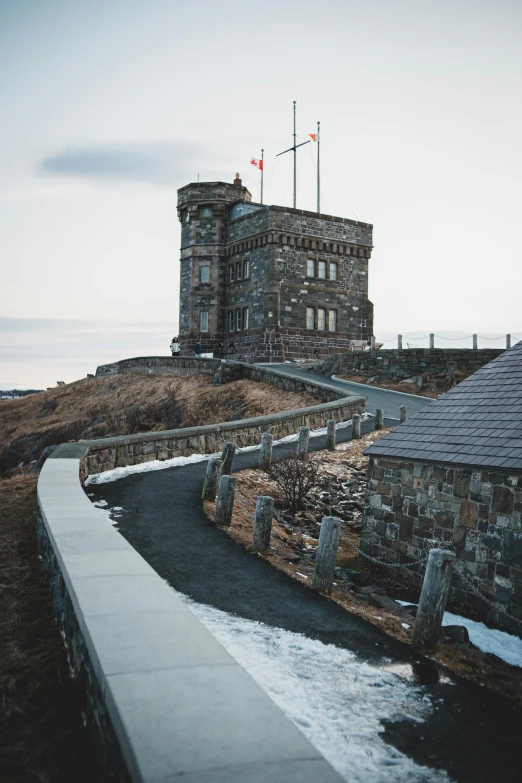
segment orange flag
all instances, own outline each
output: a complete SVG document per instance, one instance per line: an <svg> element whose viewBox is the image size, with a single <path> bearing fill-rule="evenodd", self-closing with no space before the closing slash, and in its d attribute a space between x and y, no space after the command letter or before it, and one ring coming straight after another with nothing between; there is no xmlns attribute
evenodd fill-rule
<svg viewBox="0 0 522 783"><path fill-rule="evenodd" d="M312 139L315 143L317 140L317 134L315 133L310 133L312 134L308 134Z"/></svg>

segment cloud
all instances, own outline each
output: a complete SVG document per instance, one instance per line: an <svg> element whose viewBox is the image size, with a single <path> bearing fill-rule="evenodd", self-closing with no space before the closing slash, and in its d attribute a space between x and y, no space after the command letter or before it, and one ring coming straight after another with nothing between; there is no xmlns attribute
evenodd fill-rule
<svg viewBox="0 0 522 783"><path fill-rule="evenodd" d="M158 141L141 143L118 143L95 146L71 147L42 160L39 165L39 172L47 176L77 178L101 181L151 183L161 185L172 185L182 181L193 181L203 168L207 170L212 165L208 149L204 150L201 146L185 142Z"/></svg>

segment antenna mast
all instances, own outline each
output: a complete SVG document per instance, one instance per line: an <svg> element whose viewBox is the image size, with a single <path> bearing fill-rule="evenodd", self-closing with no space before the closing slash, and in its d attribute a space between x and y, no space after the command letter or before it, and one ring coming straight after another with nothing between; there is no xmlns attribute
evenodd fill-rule
<svg viewBox="0 0 522 783"><path fill-rule="evenodd" d="M275 156L277 157L290 151L293 151L294 164L293 181L293 207L296 208L296 195L297 187L296 164L297 161L296 156L296 148L311 142L309 140L298 145L296 143L296 101L293 101L293 139L294 143L292 147Z"/></svg>
<svg viewBox="0 0 522 783"><path fill-rule="evenodd" d="M317 213L320 213L321 209L320 208L320 123L318 120L317 125Z"/></svg>

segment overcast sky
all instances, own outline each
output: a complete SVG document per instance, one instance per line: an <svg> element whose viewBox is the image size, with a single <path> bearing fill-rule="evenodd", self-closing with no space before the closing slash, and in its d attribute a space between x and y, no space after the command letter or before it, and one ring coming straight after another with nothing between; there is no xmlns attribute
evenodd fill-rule
<svg viewBox="0 0 522 783"><path fill-rule="evenodd" d="M522 333L520 298L522 237L519 229L522 120L522 3L516 0L305 0L288 2L141 0L0 0L0 244L2 267L0 315L12 320L3 321L1 383L50 385L61 368L71 381L105 360L143 353L168 353L168 340L177 329L179 229L176 213L176 189L198 178L231 181L238 170L257 201L260 175L248 161L265 147L265 201L291 205L291 156L274 157L291 144L293 99L298 101L298 142L322 123L322 212L373 222L375 248L370 265L370 298L375 302L376 336L394 332ZM315 151L311 144L299 150L298 207L315 209ZM59 365L73 351L75 365Z"/></svg>

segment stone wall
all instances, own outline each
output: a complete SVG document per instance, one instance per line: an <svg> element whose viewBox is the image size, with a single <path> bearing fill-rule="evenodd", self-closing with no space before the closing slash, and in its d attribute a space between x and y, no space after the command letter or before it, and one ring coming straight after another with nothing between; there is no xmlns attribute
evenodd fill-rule
<svg viewBox="0 0 522 783"><path fill-rule="evenodd" d="M276 439L296 433L302 425L314 428L324 427L328 418L340 422L349 420L354 413L363 413L365 408L365 397L351 396L314 406L281 412L266 416L205 426L85 441L88 452L82 461L82 477L123 466L138 464L154 460L165 460L180 456L187 456L195 453L210 454L221 451L226 441L234 441L238 447L259 445L262 432L271 432Z"/></svg>
<svg viewBox="0 0 522 783"><path fill-rule="evenodd" d="M409 462L389 457L370 457L369 481L360 547L368 554L395 563L407 564L422 557L431 547L443 545L455 551L458 563L477 579L484 596L498 602L515 618L522 621L522 474L509 474L498 470L482 470L429 463ZM467 587L464 581L454 572L450 594L450 606L480 619L488 615L488 606ZM398 581L420 588L424 569L419 566L389 570ZM496 624L509 629L510 624L501 613L494 618Z"/></svg>
<svg viewBox="0 0 522 783"><path fill-rule="evenodd" d="M123 360L112 364L99 366L96 371L97 378L115 374L170 375L180 377L196 375L213 375L221 363L220 359L202 359L183 357L173 357L163 356L161 357L139 357Z"/></svg>
<svg viewBox="0 0 522 783"><path fill-rule="evenodd" d="M337 356L332 356L315 368L316 372L328 375L357 375L374 378L378 381L398 381L411 377L425 374L453 373L457 370L473 373L500 355L504 349L395 349L389 350L347 352Z"/></svg>

